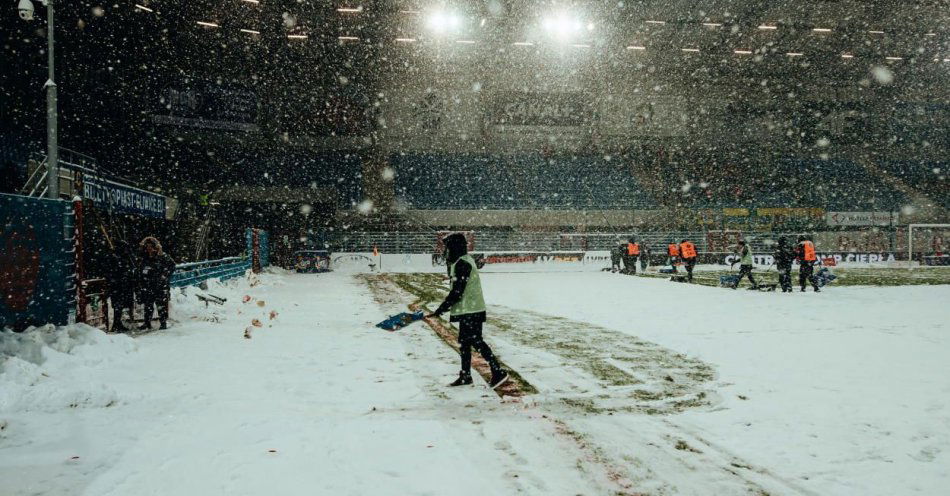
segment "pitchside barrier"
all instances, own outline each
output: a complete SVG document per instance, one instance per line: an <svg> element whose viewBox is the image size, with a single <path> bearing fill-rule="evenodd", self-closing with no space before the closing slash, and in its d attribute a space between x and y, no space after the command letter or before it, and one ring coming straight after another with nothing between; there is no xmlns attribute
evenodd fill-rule
<svg viewBox="0 0 950 496"><path fill-rule="evenodd" d="M476 251L471 253L482 272L598 272L611 267L611 257L609 251L548 251L510 251L482 252ZM365 252L345 252L331 254L331 270L339 272L371 272L404 273L423 272L446 273L445 259L439 254L393 254ZM818 254L823 265L860 267L879 266L894 266L898 255L893 253L839 253L824 252ZM699 253L698 264L710 266L730 267L739 261L738 255L718 253ZM771 254L759 253L754 255L755 267L760 270L767 269L774 261ZM669 258L664 254L654 253L648 257L648 267L669 266Z"/></svg>
<svg viewBox="0 0 950 496"><path fill-rule="evenodd" d="M491 252L506 252L607 251L635 236L641 246L650 248L654 254L666 254L667 244L685 239L693 240L699 253L727 255L733 252L739 239L745 239L755 253L770 253L782 235L794 243L801 234L812 237L818 249L829 253L844 254L892 254L896 260L907 260L909 250L917 261L924 256L941 256L950 252L950 226L943 228L913 228L912 250L907 227L877 227L849 230L780 233L746 232L722 230L683 232L657 231L653 232L585 233L520 232L483 230L465 231L470 243L470 251ZM440 253L440 239L445 232L349 232L337 234L330 242L331 252L336 253L368 253L376 249L382 253L417 254Z"/></svg>
<svg viewBox="0 0 950 496"><path fill-rule="evenodd" d="M75 291L72 210L71 205L66 201L0 194L0 284L0 329L9 327L19 331L30 325L54 324L64 325L68 322Z"/></svg>

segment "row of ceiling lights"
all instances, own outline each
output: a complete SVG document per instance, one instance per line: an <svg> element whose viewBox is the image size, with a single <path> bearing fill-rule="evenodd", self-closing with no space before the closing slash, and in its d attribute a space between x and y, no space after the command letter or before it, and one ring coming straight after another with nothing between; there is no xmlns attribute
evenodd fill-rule
<svg viewBox="0 0 950 496"><path fill-rule="evenodd" d="M457 14L437 11L430 15L429 26L441 32L447 28L457 28L463 23ZM548 29L570 30L576 25L580 25L580 22L564 22L565 15L546 19L545 24ZM336 11L345 14L358 14L364 12L362 5L355 7L338 7ZM779 29L780 25L764 23L759 25L758 29L762 31L775 31ZM834 32L833 28L825 27L814 27L810 30L815 33L827 34ZM717 28L722 27L724 23L714 22L701 22L697 24L710 28ZM647 19L643 23L654 25L665 25L668 21ZM876 29L869 29L867 33L877 35L884 35L887 31ZM421 15L422 11L412 10L400 10L402 14ZM141 4L135 4L135 8L150 12L155 12L151 9ZM938 33L928 32L922 36L929 37L936 37ZM259 0L241 0L246 3L259 4ZM593 30L593 23L588 23L588 30ZM479 25L484 26L484 18ZM215 23L205 22L206 26Z"/></svg>
<svg viewBox="0 0 950 496"><path fill-rule="evenodd" d="M393 40L397 43L415 43L419 39L406 37L398 37ZM287 38L293 40L305 40L310 37L305 34L287 34ZM354 36L339 36L337 37L341 42L354 41L359 41L361 38ZM640 45L631 45L626 47L627 50L636 51L646 51L648 47ZM692 47L684 47L679 50L685 53L701 53L700 48ZM512 43L513 46L534 46L538 44L530 41L517 41ZM732 52L737 55L752 55L756 53L751 50L736 49ZM217 23L198 21L197 24L204 27L216 28L220 27ZM904 57L898 56L885 56L884 60L895 62L904 60ZM469 45L478 43L474 40L460 39L455 41L456 43ZM786 52L785 55L789 57L800 57L805 55L804 52ZM569 45L576 48L590 48L591 44L573 43ZM259 31L241 28L240 31L249 34L256 35L260 35ZM839 56L843 59L850 59L855 58L855 55L848 53L843 53ZM950 58L946 58L940 59L939 57L934 59L935 62L950 62Z"/></svg>
<svg viewBox="0 0 950 496"><path fill-rule="evenodd" d="M547 18L543 24L546 30L565 40L583 29L584 25L581 21L562 15ZM440 32L458 28L462 21L455 14L436 11L429 17L429 26L435 31ZM336 11L346 14L358 14L363 12L363 6L357 7L338 7ZM757 29L764 31L774 31L780 27L774 24L760 24ZM288 39L297 40L305 40L309 38L308 34L287 34ZM197 21L198 25L209 28L221 27L218 23L207 21ZM337 36L341 42L352 41L360 41L358 36ZM815 27L811 30L816 33L831 33L833 28ZM412 43L418 41L414 38L395 38L396 43ZM260 35L260 31L241 27L240 32L253 35ZM753 55L751 50L736 49L732 52L737 55ZM703 22L702 25L709 28L722 27L723 23ZM513 43L514 46L532 46L536 43L528 41L518 41ZM680 48L683 53L699 53L700 48ZM646 50L646 46L632 45L626 49L638 51ZM799 57L805 54L801 52L785 52L787 57ZM645 20L644 23L663 25L667 21L657 20ZM901 61L904 57L888 56L884 59L891 61ZM475 44L476 40L455 40L460 44ZM590 44L572 43L572 47L589 48ZM417 15L423 12L412 10L403 10L402 13ZM135 3L136 8L150 12L154 10ZM868 34L887 34L882 30L868 30ZM840 58L847 59L854 58L854 54L843 53ZM594 25L589 22L586 26L587 31L593 31ZM258 4L260 0L241 0L248 3ZM927 32L925 37L934 37L937 33ZM950 60L937 58L933 60L946 62ZM486 24L483 18L481 25Z"/></svg>

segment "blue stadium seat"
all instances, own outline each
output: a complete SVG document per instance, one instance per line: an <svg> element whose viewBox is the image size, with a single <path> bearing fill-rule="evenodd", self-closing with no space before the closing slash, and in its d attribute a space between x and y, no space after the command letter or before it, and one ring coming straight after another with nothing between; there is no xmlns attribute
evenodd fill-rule
<svg viewBox="0 0 950 496"><path fill-rule="evenodd" d="M406 201L410 207L422 209L628 209L653 207L657 204L638 183L623 161L607 160L602 157L567 157L545 158L538 155L508 156L468 155L400 155L391 157L391 163L396 172L396 196Z"/></svg>

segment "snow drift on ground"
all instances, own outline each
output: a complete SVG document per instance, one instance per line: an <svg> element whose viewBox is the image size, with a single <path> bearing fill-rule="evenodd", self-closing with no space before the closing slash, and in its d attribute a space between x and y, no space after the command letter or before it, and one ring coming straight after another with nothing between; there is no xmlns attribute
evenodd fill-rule
<svg viewBox="0 0 950 496"><path fill-rule="evenodd" d="M950 484L950 386L946 366L950 340L946 308L950 286L903 288L829 288L826 292L789 295L728 290L604 273L484 274L483 281L492 319L485 334L503 360L541 391L519 402L501 402L479 379L474 387L446 389L458 367L458 357L421 323L390 333L372 326L387 316L404 310L413 297L393 287L374 294L360 274L295 274L274 270L269 273L174 293L171 328L131 338L80 326L0 335L0 495L155 495L473 494L839 495L941 494ZM206 305L194 295L207 292L228 299L223 305Z"/></svg>

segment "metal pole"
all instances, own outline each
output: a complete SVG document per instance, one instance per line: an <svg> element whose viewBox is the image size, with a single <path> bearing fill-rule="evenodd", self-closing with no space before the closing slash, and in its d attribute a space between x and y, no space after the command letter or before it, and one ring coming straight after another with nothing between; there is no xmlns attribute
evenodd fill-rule
<svg viewBox="0 0 950 496"><path fill-rule="evenodd" d="M47 140L48 194L50 198L55 199L59 197L58 137L57 124L58 111L57 104L57 89L55 81L54 48L54 0L49 0L47 7L48 19L48 80L45 85L47 90Z"/></svg>

